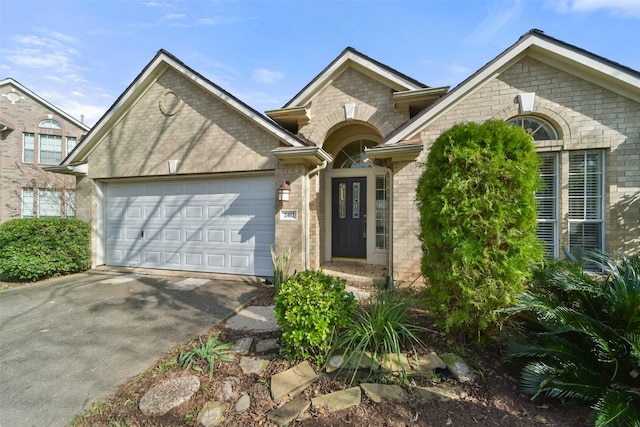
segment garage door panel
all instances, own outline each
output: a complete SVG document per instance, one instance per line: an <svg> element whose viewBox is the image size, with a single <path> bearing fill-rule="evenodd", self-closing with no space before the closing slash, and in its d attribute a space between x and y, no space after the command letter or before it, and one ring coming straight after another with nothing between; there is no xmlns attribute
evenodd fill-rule
<svg viewBox="0 0 640 427"><path fill-rule="evenodd" d="M272 178L233 178L221 180L205 180L164 183L119 183L107 185L106 208L106 264L243 274L272 275L270 247L274 245L275 210L275 186Z"/></svg>

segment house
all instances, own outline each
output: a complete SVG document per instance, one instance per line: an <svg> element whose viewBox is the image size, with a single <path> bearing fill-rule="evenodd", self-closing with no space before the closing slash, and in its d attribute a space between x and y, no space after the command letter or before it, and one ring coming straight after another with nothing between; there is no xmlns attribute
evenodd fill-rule
<svg viewBox="0 0 640 427"><path fill-rule="evenodd" d="M563 246L573 251L594 248L631 253L640 251L640 73L533 30L453 89L428 86L348 47L282 108L260 114L162 49L94 127L80 145L55 170L77 176L78 216L93 226L93 263L270 276L272 272L270 249L292 248L294 269L317 269L325 262L338 259L384 266L392 280L411 281L419 277L421 252L417 231L416 184L433 140L455 123L498 118L530 130L542 160L541 173L546 186L538 193L540 233L550 256L560 256Z"/></svg>
<svg viewBox="0 0 640 427"><path fill-rule="evenodd" d="M59 164L73 149L90 128L11 78L0 80L0 139L2 147L0 154L0 223L16 218L27 217L73 217L75 213L75 178L44 171L42 167Z"/></svg>

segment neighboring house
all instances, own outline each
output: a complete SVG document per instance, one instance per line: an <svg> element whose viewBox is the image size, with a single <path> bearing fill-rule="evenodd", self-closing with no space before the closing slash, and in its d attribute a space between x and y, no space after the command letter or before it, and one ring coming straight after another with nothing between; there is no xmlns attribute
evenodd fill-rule
<svg viewBox="0 0 640 427"><path fill-rule="evenodd" d="M39 217L75 217L75 178L44 171L43 167L59 164L73 149L90 128L11 78L0 80L0 139L1 143L0 160L0 223L16 218Z"/></svg>
<svg viewBox="0 0 640 427"><path fill-rule="evenodd" d="M325 261L344 259L386 266L390 278L408 282L420 276L421 245L417 235L419 214L415 202L415 187L431 145L441 132L459 122L501 119L529 129L542 157L541 173L546 186L537 194L540 202L540 234L550 255L559 256L563 246L573 251L594 248L631 253L640 250L640 73L533 30L451 91L447 87L431 88L348 47L282 109L260 114L165 51L160 51L78 146L56 170L77 176L78 217L93 224L93 263L259 275L272 275L269 247L293 249L292 269L319 268Z"/></svg>

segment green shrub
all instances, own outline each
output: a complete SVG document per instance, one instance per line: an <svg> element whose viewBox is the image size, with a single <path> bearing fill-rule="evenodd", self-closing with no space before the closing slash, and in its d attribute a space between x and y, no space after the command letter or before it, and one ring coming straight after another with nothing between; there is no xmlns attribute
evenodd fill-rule
<svg viewBox="0 0 640 427"><path fill-rule="evenodd" d="M418 301L413 294L403 290L378 290L369 301L357 307L354 316L348 319L344 329L338 333L332 353L344 355L340 369L355 366L361 366L363 361L367 358L372 359L367 361L370 368L369 374L371 375L376 366L380 366L384 356L391 355L397 359L399 366L404 366L401 362L401 353L410 350L415 350L415 346L426 347L417 334L426 329L416 325L416 317L410 312ZM400 373L401 378L406 379L406 372L403 367ZM354 368L350 380L352 384L357 372Z"/></svg>
<svg viewBox="0 0 640 427"><path fill-rule="evenodd" d="M50 218L34 218L30 219L17 219L9 221L0 225L0 273L5 279L15 281L35 281L55 276L69 274L86 270L90 267L90 226L85 222L74 219Z"/></svg>
<svg viewBox="0 0 640 427"><path fill-rule="evenodd" d="M499 310L513 304L516 295L523 291L534 262L542 260L542 246L536 237L537 207L534 194L539 184L539 160L531 137L522 129L497 120L491 120L481 124L472 123L455 125L437 138L430 151L426 165L417 187L417 197L420 213L420 234L423 254L421 268L428 283L425 293L426 308L447 331L455 330L469 336L478 336L483 331L499 323Z"/></svg>
<svg viewBox="0 0 640 427"><path fill-rule="evenodd" d="M518 305L506 311L516 314L514 327L509 337L509 353L511 358L527 362L522 371L522 389L535 398L542 396L561 399L568 402L581 402L593 406L595 426L640 426L640 256L614 258L603 253L595 252L586 254L585 260L601 269L602 275L594 278L578 266L565 262L552 263L536 272L533 286L518 297Z"/></svg>
<svg viewBox="0 0 640 427"><path fill-rule="evenodd" d="M279 292L275 298L275 313L277 321L282 329L283 352L287 357L295 359L303 359L314 358L320 364L324 363L325 357L330 348L334 332L338 328L343 327L352 315L355 305L355 300L352 294L345 291L346 281L326 274L321 271L304 271L293 276L286 282L281 285Z"/></svg>

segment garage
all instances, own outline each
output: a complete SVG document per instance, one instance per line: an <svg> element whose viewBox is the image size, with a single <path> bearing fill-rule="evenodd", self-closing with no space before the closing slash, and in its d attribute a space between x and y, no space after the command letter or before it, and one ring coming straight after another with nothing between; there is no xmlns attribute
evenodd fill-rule
<svg viewBox="0 0 640 427"><path fill-rule="evenodd" d="M270 247L274 245L275 235L275 188L273 176L253 176L211 179L175 180L158 180L151 182L113 182L105 185L105 264L115 266L138 267L264 276L272 276L272 266Z"/></svg>

